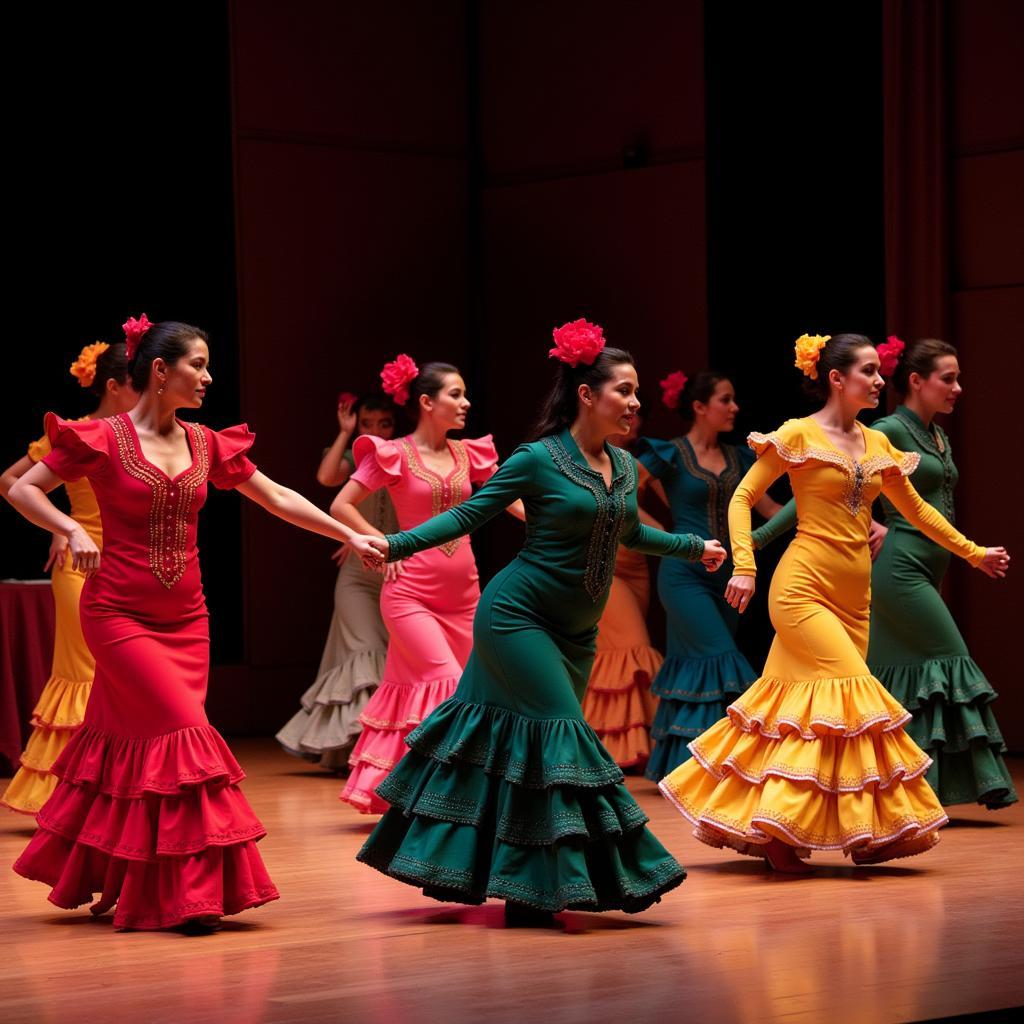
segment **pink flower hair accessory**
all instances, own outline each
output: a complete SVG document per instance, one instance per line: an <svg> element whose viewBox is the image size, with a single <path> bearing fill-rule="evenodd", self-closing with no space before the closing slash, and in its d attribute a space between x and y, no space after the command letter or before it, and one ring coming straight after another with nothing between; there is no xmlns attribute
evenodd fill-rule
<svg viewBox="0 0 1024 1024"><path fill-rule="evenodd" d="M122 326L125 335L126 351L126 356L129 361L133 358L142 337L153 325L144 312L140 318L129 317Z"/></svg>
<svg viewBox="0 0 1024 1024"><path fill-rule="evenodd" d="M894 335L889 335L886 341L877 346L879 357L879 372L884 377L891 377L895 372L905 349L906 345L900 338Z"/></svg>
<svg viewBox="0 0 1024 1024"><path fill-rule="evenodd" d="M591 365L605 348L605 341L602 327L581 318L554 329L552 334L555 345L549 351L549 358L555 358L574 368L580 363Z"/></svg>
<svg viewBox="0 0 1024 1024"><path fill-rule="evenodd" d="M395 403L399 405L405 405L409 397L409 385L415 380L419 373L419 368L412 358L406 354L400 354L392 361L385 364L380 374L383 391L394 399Z"/></svg>
<svg viewBox="0 0 1024 1024"><path fill-rule="evenodd" d="M351 392L347 391L343 391L339 394L337 402L339 407L352 407L358 400L358 396Z"/></svg>
<svg viewBox="0 0 1024 1024"><path fill-rule="evenodd" d="M681 394L688 380L687 376L681 371L674 371L658 383L662 391L662 403L668 408L674 410L678 408Z"/></svg>

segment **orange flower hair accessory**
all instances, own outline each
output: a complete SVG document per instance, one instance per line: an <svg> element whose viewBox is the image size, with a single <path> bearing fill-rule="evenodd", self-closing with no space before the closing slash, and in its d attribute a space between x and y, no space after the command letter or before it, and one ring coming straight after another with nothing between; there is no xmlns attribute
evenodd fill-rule
<svg viewBox="0 0 1024 1024"><path fill-rule="evenodd" d="M884 377L891 377L894 373L905 349L906 345L901 339L894 335L889 335L886 341L877 346L877 351L879 355L879 366L880 374Z"/></svg>
<svg viewBox="0 0 1024 1024"><path fill-rule="evenodd" d="M397 405L405 405L409 397L409 385L415 380L419 373L419 368L412 358L406 354L399 354L395 360L385 364L380 375L383 391L392 397Z"/></svg>
<svg viewBox="0 0 1024 1024"><path fill-rule="evenodd" d="M84 347L76 360L70 367L70 374L77 378L80 386L84 388L90 387L95 380L97 359L110 347L108 343L98 341Z"/></svg>
<svg viewBox="0 0 1024 1024"><path fill-rule="evenodd" d="M125 334L126 350L126 357L130 362L133 358L142 337L153 325L148 319L145 313L138 319L130 316L122 326Z"/></svg>
<svg viewBox="0 0 1024 1024"><path fill-rule="evenodd" d="M678 408L681 394L688 380L687 376L681 371L675 371L659 382L662 393L663 404L668 408L674 410Z"/></svg>
<svg viewBox="0 0 1024 1024"><path fill-rule="evenodd" d="M814 335L802 334L795 343L795 353L796 357L794 365L812 380L816 380L818 375L817 366L821 351L830 339L829 335Z"/></svg>
<svg viewBox="0 0 1024 1024"><path fill-rule="evenodd" d="M555 346L549 350L549 358L555 358L575 369L580 362L591 366L606 345L601 327L582 318L575 321L569 322L553 330L552 334Z"/></svg>

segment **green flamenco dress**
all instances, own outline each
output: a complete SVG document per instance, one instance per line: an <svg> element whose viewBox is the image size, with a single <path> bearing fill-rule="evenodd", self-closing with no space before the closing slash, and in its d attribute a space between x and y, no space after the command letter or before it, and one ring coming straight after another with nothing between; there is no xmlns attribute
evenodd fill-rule
<svg viewBox="0 0 1024 1024"><path fill-rule="evenodd" d="M391 806L358 854L359 860L442 901L478 904L491 897L553 913L565 909L642 911L684 880L685 871L645 826L648 819L622 783L623 774L583 717L581 706L595 652L596 625L608 596L619 542L646 553L698 560L704 545L700 537L664 534L637 521L635 465L628 454L607 446L613 469L611 488L587 463L567 431L518 448L493 478L470 499L414 529L388 537L392 561L471 532L521 497L526 509L526 542L521 552L485 587L474 620L474 647L456 692L407 737L408 752L377 790Z"/></svg>
<svg viewBox="0 0 1024 1024"><path fill-rule="evenodd" d="M997 695L973 659L939 591L949 562L949 554L920 533L883 499L889 532L873 568L870 638L867 662L873 673L913 716L906 732L934 759L926 777L944 805L979 802L992 809L1008 806L1018 799L1002 755L1006 749L990 705ZM954 523L953 491L958 477L947 436L937 424L929 427L908 407L900 405L894 413L872 424L902 451L919 451L922 460L910 480L924 499Z"/></svg>

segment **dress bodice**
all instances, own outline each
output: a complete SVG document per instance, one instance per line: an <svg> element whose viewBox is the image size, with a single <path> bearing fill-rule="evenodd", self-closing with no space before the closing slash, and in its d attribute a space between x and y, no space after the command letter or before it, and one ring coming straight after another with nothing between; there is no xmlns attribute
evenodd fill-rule
<svg viewBox="0 0 1024 1024"><path fill-rule="evenodd" d="M249 479L256 468L245 455L255 437L244 424L217 432L196 423L182 423L192 456L190 466L172 478L145 458L132 421L125 413L101 420L68 423L49 413L45 421L52 450L42 461L65 481L88 480L95 494L103 524L104 549L99 572L88 584L90 599L116 607L131 607L145 615L147 595L164 611L169 602L182 604L182 611L203 606L196 540L199 511L206 499L208 482L227 490Z"/></svg>
<svg viewBox="0 0 1024 1024"><path fill-rule="evenodd" d="M668 441L651 438L641 438L638 444L638 459L651 475L662 482L673 518L673 530L677 532L692 532L706 539L716 538L728 544L728 505L737 485L754 461L754 454L748 449L726 444L721 445L726 467L717 474L701 466L688 437L679 437Z"/></svg>
<svg viewBox="0 0 1024 1024"><path fill-rule="evenodd" d="M959 477L948 437L939 425L933 423L930 428L910 409L901 404L893 414L874 422L873 428L885 434L895 446L905 451L912 451L920 454L920 461L910 480L921 497L935 508L950 522L955 522L954 492ZM890 526L914 529L891 503L883 497L882 503Z"/></svg>
<svg viewBox="0 0 1024 1024"><path fill-rule="evenodd" d="M497 454L491 435L473 439L447 441L453 460L453 467L447 475L438 474L425 465L411 437L384 440L371 435L362 435L355 440L353 451L357 468L352 478L371 491L387 488L401 530L411 529L428 519L460 504L471 496L473 484L485 482L497 469ZM441 547L446 554L453 554L460 544L459 538Z"/></svg>

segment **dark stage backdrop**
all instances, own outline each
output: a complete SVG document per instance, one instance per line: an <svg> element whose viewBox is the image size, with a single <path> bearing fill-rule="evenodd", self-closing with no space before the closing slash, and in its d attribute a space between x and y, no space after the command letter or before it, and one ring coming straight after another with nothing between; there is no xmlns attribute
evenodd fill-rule
<svg viewBox="0 0 1024 1024"><path fill-rule="evenodd" d="M271 475L328 505L313 476L321 450L334 436L337 391L363 388L398 350L462 365L475 403L469 434L492 430L503 454L524 438L551 371L546 355L552 325L585 315L637 356L649 433L671 437L678 425L658 404L656 382L669 371L715 364L733 374L743 410L739 433L805 412L790 352L801 331L925 332L923 309L963 348L968 392L954 425L962 470L962 525L985 541L1007 541L1006 455L1015 438L1011 382L1021 315L1021 68L1021 7L1010 0L943 0L917 12L912 2L735 9L698 0L517 0L340 4L332 0L237 0L63 16L17 13L14 34L34 58L16 88L18 235L14 343L18 385L4 404L0 457L14 461L49 406L72 415L86 410L65 368L83 342L114 336L128 313L190 319L212 330L215 384L204 420L220 427L244 415L257 432L256 461ZM212 495L201 537L215 644L210 717L229 733L270 734L288 717L314 673L332 606L331 543L286 527L229 495ZM1010 616L1021 573L1009 586L959 573L951 593L971 645L1004 694L1000 718L1017 749L1024 747L1024 704L1011 696ZM35 575L46 545L6 509L1 575ZM522 529L511 520L492 523L475 542L485 578L515 551ZM902 95L911 109L894 121L893 67L920 74ZM747 626L762 648L768 637L762 602ZM923 120L912 105L922 85L933 106ZM912 60L896 29L916 31ZM904 177L901 193L892 183L894 160Z"/></svg>
<svg viewBox="0 0 1024 1024"><path fill-rule="evenodd" d="M4 72L10 77L6 218L10 225L5 336L5 399L0 405L0 458L4 467L22 456L29 441L39 436L47 409L72 418L92 410L89 397L66 372L82 346L97 339L120 340L123 319L144 311L153 319L180 319L203 326L211 333L213 388L202 418L218 428L239 420L227 12L222 4L187 0L181 3L62 8L59 14L40 5L15 5L3 16L11 53ZM235 495L213 494L200 532L207 592L213 612L213 652L219 660L241 658L239 500ZM0 577L38 578L46 556L47 540L4 503L0 503Z"/></svg>

